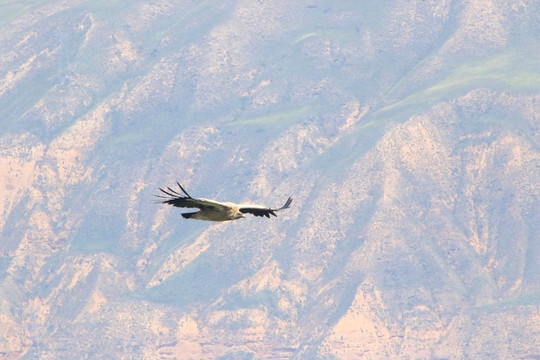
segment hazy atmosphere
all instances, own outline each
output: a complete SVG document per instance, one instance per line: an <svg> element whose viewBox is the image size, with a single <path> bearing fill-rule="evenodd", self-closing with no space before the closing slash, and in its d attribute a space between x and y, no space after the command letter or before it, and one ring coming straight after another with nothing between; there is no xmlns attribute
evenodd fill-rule
<svg viewBox="0 0 540 360"><path fill-rule="evenodd" d="M292 0L95 0L0 0L0 359L540 359L540 2L536 0L384 0L380 1ZM293 205L270 219L251 216L227 223L182 219L181 210L155 201L160 188L176 186L177 180L195 197L280 207L290 195Z"/></svg>

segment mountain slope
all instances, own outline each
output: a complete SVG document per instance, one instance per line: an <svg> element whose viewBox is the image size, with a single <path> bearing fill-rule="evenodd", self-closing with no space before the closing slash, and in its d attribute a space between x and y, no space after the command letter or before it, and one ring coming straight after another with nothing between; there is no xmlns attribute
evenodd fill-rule
<svg viewBox="0 0 540 360"><path fill-rule="evenodd" d="M0 353L3 358L71 359L76 358L326 359L441 358L538 358L540 279L538 268L539 160L539 5L532 1L385 1L374 4L314 2L185 1L117 2L58 2L2 4L0 24L0 237ZM178 210L155 202L156 189L181 182L192 196L278 205L292 195L292 207L270 220L252 217L229 223L185 221Z"/></svg>

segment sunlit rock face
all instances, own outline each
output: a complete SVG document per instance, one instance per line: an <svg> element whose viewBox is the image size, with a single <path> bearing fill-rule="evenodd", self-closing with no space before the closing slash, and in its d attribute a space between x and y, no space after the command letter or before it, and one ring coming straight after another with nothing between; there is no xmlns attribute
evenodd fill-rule
<svg viewBox="0 0 540 360"><path fill-rule="evenodd" d="M534 0L332 2L328 1L91 1L10 2L0 6L0 359L67 359L90 358L143 359L530 359L539 358L540 252L539 208L540 160L540 5ZM182 219L179 210L155 202L158 187L173 186L178 180L193 196L280 206L291 195L292 206L271 219L250 217L225 224Z"/></svg>

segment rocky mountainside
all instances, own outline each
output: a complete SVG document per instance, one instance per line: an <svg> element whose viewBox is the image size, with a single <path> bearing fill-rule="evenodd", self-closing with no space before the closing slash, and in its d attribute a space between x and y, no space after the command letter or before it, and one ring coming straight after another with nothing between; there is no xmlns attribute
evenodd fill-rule
<svg viewBox="0 0 540 360"><path fill-rule="evenodd" d="M533 0L402 0L371 2L343 1L158 0L6 2L0 5L0 359L540 359L540 213L540 2ZM158 187L172 186L179 180L193 196L280 206L289 195L295 198L291 208L270 219L254 217L223 223L184 220L178 209L155 203Z"/></svg>

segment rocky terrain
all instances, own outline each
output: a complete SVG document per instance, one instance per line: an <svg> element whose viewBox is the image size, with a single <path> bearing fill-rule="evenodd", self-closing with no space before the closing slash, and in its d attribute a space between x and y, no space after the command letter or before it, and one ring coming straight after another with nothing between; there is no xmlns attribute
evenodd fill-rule
<svg viewBox="0 0 540 360"><path fill-rule="evenodd" d="M0 359L540 359L540 205L540 3L534 0L402 0L370 2L316 0L279 2L238 0L8 1L0 5ZM173 186L179 180L193 196L280 206L292 195L293 206L272 219L250 217L234 222L216 223L183 220L178 209L155 203L158 187Z"/></svg>

